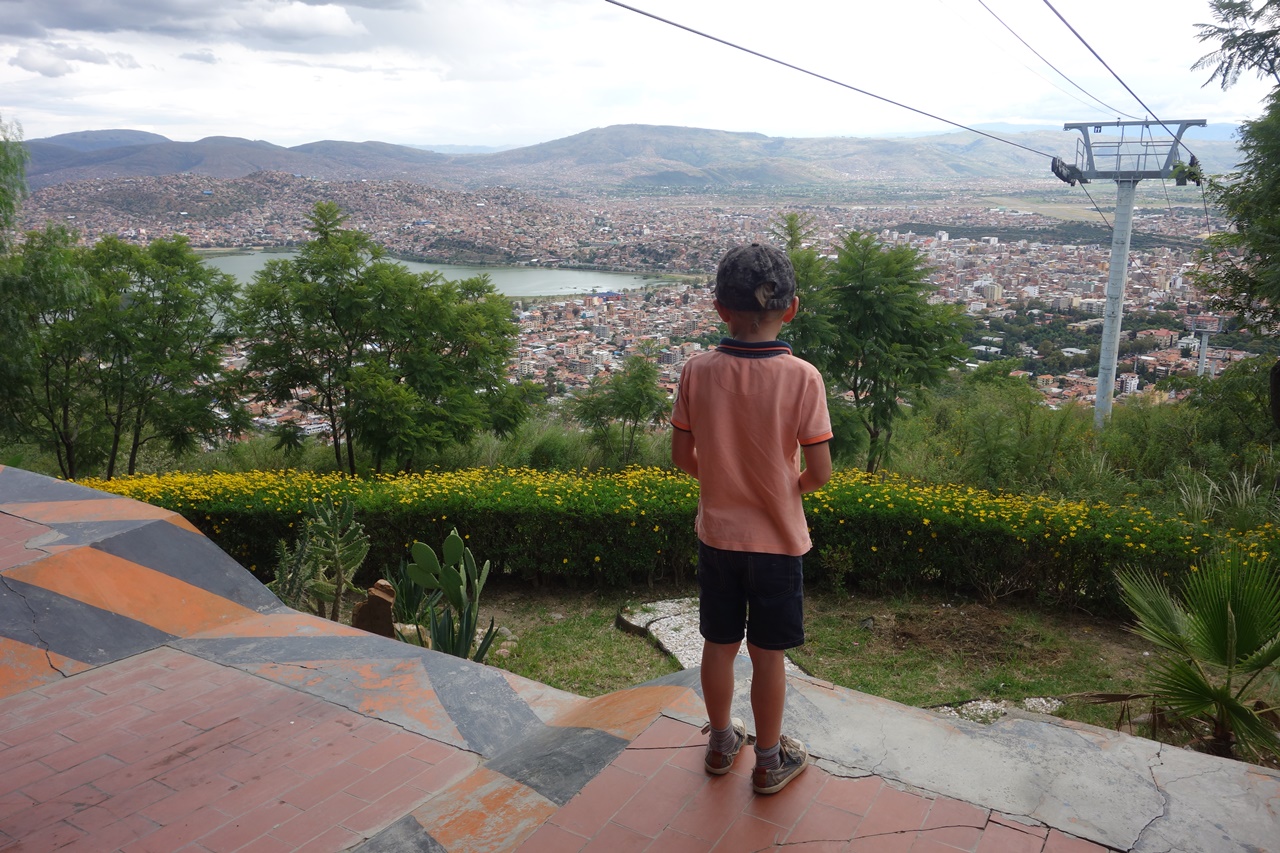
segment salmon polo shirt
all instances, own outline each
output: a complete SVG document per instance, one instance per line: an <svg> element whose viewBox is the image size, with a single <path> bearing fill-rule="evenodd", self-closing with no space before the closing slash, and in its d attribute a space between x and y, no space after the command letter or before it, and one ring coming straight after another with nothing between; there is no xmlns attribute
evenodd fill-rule
<svg viewBox="0 0 1280 853"><path fill-rule="evenodd" d="M724 338L717 349L691 357L682 370L671 421L674 428L692 433L698 461L700 496L696 530L700 541L718 549L800 556L812 548L799 488L801 448L829 441L833 437L822 376L816 368L794 355L785 342L745 342Z"/></svg>

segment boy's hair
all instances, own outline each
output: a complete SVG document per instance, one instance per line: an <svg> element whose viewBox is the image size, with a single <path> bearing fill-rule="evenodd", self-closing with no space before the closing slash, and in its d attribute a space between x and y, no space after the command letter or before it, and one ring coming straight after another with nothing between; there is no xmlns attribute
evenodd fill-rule
<svg viewBox="0 0 1280 853"><path fill-rule="evenodd" d="M769 312L788 309L795 297L796 283L794 269L787 253L775 247L758 243L738 245L729 250L721 260L717 270L715 289L715 299L726 308L733 311L754 312Z"/></svg>

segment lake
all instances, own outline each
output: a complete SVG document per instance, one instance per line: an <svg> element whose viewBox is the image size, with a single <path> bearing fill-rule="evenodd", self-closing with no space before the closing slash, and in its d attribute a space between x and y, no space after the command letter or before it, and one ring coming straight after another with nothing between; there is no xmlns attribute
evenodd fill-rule
<svg viewBox="0 0 1280 853"><path fill-rule="evenodd" d="M482 273L487 274L498 292L511 297L524 297L587 294L594 292L619 291L633 289L663 281L660 277L607 272L529 267L478 267L398 261L414 272L438 272L449 280L462 280ZM291 252L257 252L203 255L203 260L208 265L233 275L243 284L250 283L255 273L264 267L269 260L292 258L296 253Z"/></svg>

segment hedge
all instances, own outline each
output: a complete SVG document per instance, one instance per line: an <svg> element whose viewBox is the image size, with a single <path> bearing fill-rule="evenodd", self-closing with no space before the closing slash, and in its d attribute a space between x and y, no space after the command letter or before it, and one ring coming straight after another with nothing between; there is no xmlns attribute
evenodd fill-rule
<svg viewBox="0 0 1280 853"><path fill-rule="evenodd" d="M325 494L351 499L373 545L358 583L370 585L384 567L397 565L415 539L437 546L455 526L479 558L491 560L499 573L538 584L561 579L576 585L636 585L662 579L684 580L692 576L698 484L683 474L656 468L634 468L615 473L549 472L526 469L482 468L423 474L356 478L291 471L230 474L170 474L81 481L83 485L134 498L179 512L262 580L271 578L277 540L292 540L309 504ZM1181 517L1157 517L1145 508L1071 502L839 471L826 487L804 498L815 548L805 563L811 579L882 592L932 589L991 600L1010 595L1035 598L1043 604L1077 606L1097 612L1121 612L1112 573L1121 565L1139 566L1176 578L1207 552L1231 540L1263 554L1272 551L1277 530L1270 524L1248 532L1210 531Z"/></svg>

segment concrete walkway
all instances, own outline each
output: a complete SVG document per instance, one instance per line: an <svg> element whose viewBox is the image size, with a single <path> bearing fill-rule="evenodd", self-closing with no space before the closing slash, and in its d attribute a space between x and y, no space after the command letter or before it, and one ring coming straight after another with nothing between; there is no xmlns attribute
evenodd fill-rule
<svg viewBox="0 0 1280 853"><path fill-rule="evenodd" d="M291 611L177 515L10 468L0 468L0 850L179 851L719 851L734 853L778 847L807 851L1037 851L1280 851L1280 774L1102 730L1045 719L1008 717L986 727L869 697L798 675L790 678L787 728L808 742L817 764L772 798L750 794L748 748L731 774L713 778L702 771L702 709L696 669L590 700L497 670L395 642ZM745 669L736 713L750 720Z"/></svg>

